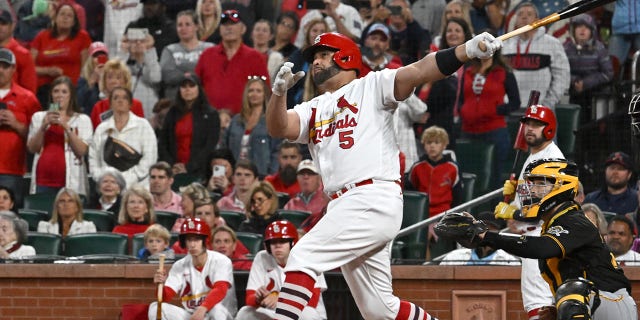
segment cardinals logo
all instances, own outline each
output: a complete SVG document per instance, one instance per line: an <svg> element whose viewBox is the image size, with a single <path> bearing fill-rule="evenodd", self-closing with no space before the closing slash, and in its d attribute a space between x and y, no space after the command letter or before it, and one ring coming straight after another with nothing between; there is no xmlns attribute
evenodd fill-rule
<svg viewBox="0 0 640 320"><path fill-rule="evenodd" d="M357 107L356 109L357 103L352 103L354 104L349 103L344 97L344 95L337 100L337 107L341 109L342 110L344 110L344 108L348 108L352 113L356 114L358 111Z"/></svg>

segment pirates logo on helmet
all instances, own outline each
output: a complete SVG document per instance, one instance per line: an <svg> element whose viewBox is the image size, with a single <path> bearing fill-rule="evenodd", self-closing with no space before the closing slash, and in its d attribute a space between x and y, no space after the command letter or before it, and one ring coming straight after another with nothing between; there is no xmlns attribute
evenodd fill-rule
<svg viewBox="0 0 640 320"><path fill-rule="evenodd" d="M339 33L332 32L330 33L324 33L317 36L314 41L314 44L304 49L303 54L306 61L312 64L316 52L322 49L327 49L335 52L332 60L342 69L347 70L355 70L358 75L362 64L362 59L360 50L357 44L352 40L346 36Z"/></svg>
<svg viewBox="0 0 640 320"><path fill-rule="evenodd" d="M291 222L287 220L279 220L273 222L266 228L264 236L265 248L269 254L271 253L270 246L270 241L276 239L289 239L292 247L298 240L298 234L296 226Z"/></svg>
<svg viewBox="0 0 640 320"><path fill-rule="evenodd" d="M554 112L550 108L543 105L531 105L526 111L524 116L520 120L520 122L524 122L528 119L533 119L544 123L543 135L546 140L550 140L554 138L557 130L557 123L556 118Z"/></svg>
<svg viewBox="0 0 640 320"><path fill-rule="evenodd" d="M180 228L179 241L181 248L186 248L186 235L197 235L201 236L205 241L205 246L211 233L210 228L206 222L198 218L187 218L183 223Z"/></svg>

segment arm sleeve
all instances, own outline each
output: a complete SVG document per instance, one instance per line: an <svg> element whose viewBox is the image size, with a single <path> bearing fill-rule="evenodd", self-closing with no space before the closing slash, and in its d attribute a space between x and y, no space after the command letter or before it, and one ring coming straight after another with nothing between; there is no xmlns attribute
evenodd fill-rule
<svg viewBox="0 0 640 320"><path fill-rule="evenodd" d="M150 85L155 85L161 82L162 78L161 70L157 55L155 48L151 48L146 51L144 57L144 62L145 68L143 68L143 73L142 77L145 82Z"/></svg>
<svg viewBox="0 0 640 320"><path fill-rule="evenodd" d="M148 174L148 170L153 164L157 162L157 140L155 134L148 121L142 119L138 122L141 127L139 131L140 135L137 139L142 139L141 145L142 147L140 151L142 157L138 163L125 172L130 172L137 177L138 181L142 181Z"/></svg>
<svg viewBox="0 0 640 320"><path fill-rule="evenodd" d="M201 306L203 306L208 310L209 310L219 303L226 295L227 291L230 287L230 283L223 281L216 281L213 286L212 290L208 293L206 299L202 302Z"/></svg>
<svg viewBox="0 0 640 320"><path fill-rule="evenodd" d="M313 289L312 296L308 303L308 306L314 308L316 308L319 302L319 300L321 296L321 288L320 288L317 287Z"/></svg>
<svg viewBox="0 0 640 320"><path fill-rule="evenodd" d="M256 308L259 307L256 300L256 290L246 290L245 301L245 305Z"/></svg>
<svg viewBox="0 0 640 320"><path fill-rule="evenodd" d="M525 258L540 259L555 257L560 257L563 253L557 242L548 236L542 236L538 237L534 236L527 236L523 235L518 237L499 234L495 232L486 232L483 243L484 242L493 247L498 249L502 249L509 253Z"/></svg>
<svg viewBox="0 0 640 320"><path fill-rule="evenodd" d="M547 101L545 105L555 106L560 100L564 93L568 90L570 82L570 69L567 56L561 44L557 40L553 47L554 54L551 54L552 60L551 67L550 65L552 78L550 86L545 98Z"/></svg>
<svg viewBox="0 0 640 320"><path fill-rule="evenodd" d="M163 288L162 301L165 302L170 302L176 294L176 293L171 287L165 286Z"/></svg>
<svg viewBox="0 0 640 320"><path fill-rule="evenodd" d="M161 54L160 61L162 81L165 85L172 86L176 86L178 85L183 73L179 70L173 57L170 45L164 48ZM168 98L173 98L172 96Z"/></svg>
<svg viewBox="0 0 640 320"><path fill-rule="evenodd" d="M519 91L516 79L512 72L507 72L504 84L505 89L508 99L508 103L506 103L497 107L497 113L499 114L506 115L520 108L521 100L520 101Z"/></svg>

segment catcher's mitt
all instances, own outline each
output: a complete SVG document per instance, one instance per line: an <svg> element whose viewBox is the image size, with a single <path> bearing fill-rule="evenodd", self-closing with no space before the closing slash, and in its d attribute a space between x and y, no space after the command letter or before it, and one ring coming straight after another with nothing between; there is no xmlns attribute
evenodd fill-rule
<svg viewBox="0 0 640 320"><path fill-rule="evenodd" d="M447 214L435 225L434 230L437 235L445 239L454 240L467 248L473 248L477 247L481 240L477 235L487 231L487 226L481 221L475 219L469 213L463 212L453 212Z"/></svg>

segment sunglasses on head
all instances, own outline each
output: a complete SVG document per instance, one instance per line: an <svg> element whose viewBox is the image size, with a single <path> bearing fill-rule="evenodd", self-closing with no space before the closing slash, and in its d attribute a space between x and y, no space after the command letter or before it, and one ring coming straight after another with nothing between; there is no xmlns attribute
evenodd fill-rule
<svg viewBox="0 0 640 320"><path fill-rule="evenodd" d="M239 14L236 12L230 12L226 11L228 12L223 12L221 15L221 19L230 18L234 19L238 19L239 18Z"/></svg>

